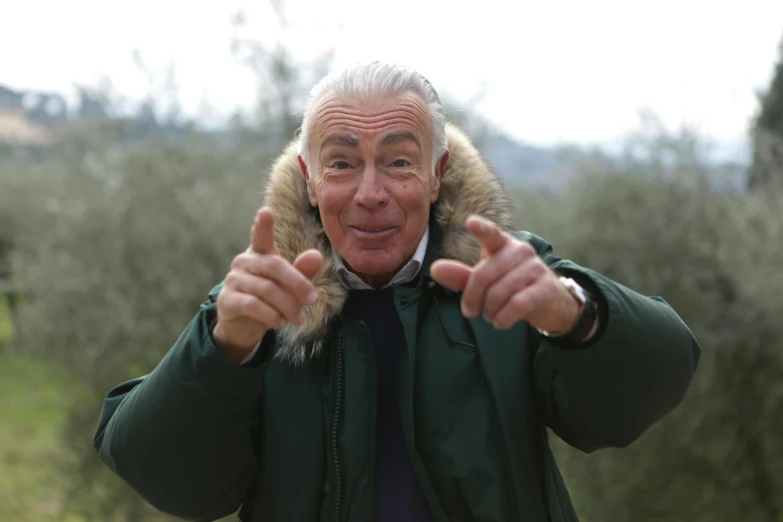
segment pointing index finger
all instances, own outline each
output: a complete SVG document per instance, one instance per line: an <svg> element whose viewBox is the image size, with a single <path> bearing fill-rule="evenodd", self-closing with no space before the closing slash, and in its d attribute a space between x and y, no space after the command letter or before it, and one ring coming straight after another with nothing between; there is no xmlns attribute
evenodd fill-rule
<svg viewBox="0 0 783 522"><path fill-rule="evenodd" d="M270 209L262 208L257 213L251 232L251 250L260 254L274 254L278 252L274 241L274 216Z"/></svg>
<svg viewBox="0 0 783 522"><path fill-rule="evenodd" d="M476 215L471 215L466 222L466 227L469 233L476 238L488 254L492 254L503 248L507 243L509 238L496 224L483 217Z"/></svg>

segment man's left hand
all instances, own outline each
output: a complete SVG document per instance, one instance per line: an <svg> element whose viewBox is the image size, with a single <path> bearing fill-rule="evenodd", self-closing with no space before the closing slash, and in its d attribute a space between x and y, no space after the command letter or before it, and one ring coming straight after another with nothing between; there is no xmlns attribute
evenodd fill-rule
<svg viewBox="0 0 783 522"><path fill-rule="evenodd" d="M464 317L473 318L483 313L485 319L498 329L509 329L522 320L529 322L533 327L557 334L569 331L577 321L582 305L558 279L558 275L548 267L529 243L519 240L504 232L489 220L473 215L466 222L466 230L477 239L481 246L481 259L473 268L455 260L440 259L432 264L431 275L435 281L454 290L462 292L461 310Z"/></svg>

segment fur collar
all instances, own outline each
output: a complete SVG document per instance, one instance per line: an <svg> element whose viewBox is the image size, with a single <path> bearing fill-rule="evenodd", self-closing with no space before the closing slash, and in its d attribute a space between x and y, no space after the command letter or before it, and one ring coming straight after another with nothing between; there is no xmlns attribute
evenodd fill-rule
<svg viewBox="0 0 783 522"><path fill-rule="evenodd" d="M292 142L273 165L264 194L264 204L272 210L275 216L275 239L281 255L292 262L300 252L310 248L317 248L323 253L325 264L313 280L319 294L317 302L306 309L307 321L299 327L289 325L277 332L278 350L276 356L295 364L302 364L310 357L321 353L330 320L342 310L347 293L337 279L328 241L317 213L309 203L304 179L297 161L297 143ZM480 248L473 238L464 230L464 222L471 213L476 213L495 222L505 230L511 231L514 225L514 210L510 199L498 177L493 173L465 134L449 123L446 130L450 159L442 176L439 200L433 205L432 212L442 234L441 257L456 259L471 265L479 260Z"/></svg>

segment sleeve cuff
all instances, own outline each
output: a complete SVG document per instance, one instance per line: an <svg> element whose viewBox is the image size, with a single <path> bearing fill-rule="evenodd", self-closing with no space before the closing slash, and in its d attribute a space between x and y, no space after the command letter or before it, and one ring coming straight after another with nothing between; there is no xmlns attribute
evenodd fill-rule
<svg viewBox="0 0 783 522"><path fill-rule="evenodd" d="M582 343L587 343L593 340L593 339L599 331L602 324L600 314L598 314L589 333L582 339ZM562 336L546 335L543 331L539 330L539 333L547 339L556 340L566 337L564 335Z"/></svg>
<svg viewBox="0 0 783 522"><path fill-rule="evenodd" d="M601 325L601 318L599 313L594 322L594 324L591 330L588 334L584 339L583 342L588 342L592 340L595 336L599 330Z"/></svg>
<svg viewBox="0 0 783 522"><path fill-rule="evenodd" d="M247 366L251 363L258 353L263 343L264 339L262 338L256 345L255 347L248 357L244 359L241 363L242 366Z"/></svg>
<svg viewBox="0 0 783 522"><path fill-rule="evenodd" d="M265 360L265 355L273 349L269 345L274 343L274 331L272 330L267 332L262 339L258 341L252 352L242 361L238 364L245 367L254 367L262 364ZM208 326L209 337L214 341L213 331L217 321L215 316L210 322Z"/></svg>
<svg viewBox="0 0 783 522"><path fill-rule="evenodd" d="M574 349L580 349L585 348L595 343L601 338L606 325L608 322L608 305L604 296L595 283L585 274L579 271L570 269L558 269L557 272L562 275L573 278L577 283L585 289L596 302L598 306L594 323L592 328L586 337L579 340L575 340L566 336L548 336L544 335L539 331L543 338L563 348Z"/></svg>

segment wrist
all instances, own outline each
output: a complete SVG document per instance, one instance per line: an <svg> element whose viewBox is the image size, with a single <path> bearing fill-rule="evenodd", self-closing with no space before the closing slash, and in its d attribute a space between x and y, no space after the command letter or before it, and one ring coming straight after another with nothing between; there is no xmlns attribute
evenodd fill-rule
<svg viewBox="0 0 783 522"><path fill-rule="evenodd" d="M565 290L569 295L566 315L568 316L567 324L562 330L550 331L538 329L539 333L549 338L578 342L586 340L594 330L598 319L598 305L589 293L571 278L560 276L559 280Z"/></svg>
<svg viewBox="0 0 783 522"><path fill-rule="evenodd" d="M247 342L233 342L226 336L221 325L220 321L217 321L212 329L211 334L216 347L232 362L241 363L247 359L253 352L258 344L258 340ZM263 337L266 332L263 332L259 339Z"/></svg>
<svg viewBox="0 0 783 522"><path fill-rule="evenodd" d="M583 342L587 340L595 330L598 317L597 309L591 307L583 311L584 316L583 320L576 323L567 334L563 335L563 339L572 342Z"/></svg>

